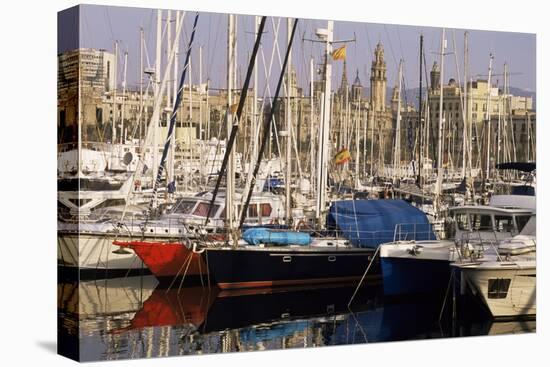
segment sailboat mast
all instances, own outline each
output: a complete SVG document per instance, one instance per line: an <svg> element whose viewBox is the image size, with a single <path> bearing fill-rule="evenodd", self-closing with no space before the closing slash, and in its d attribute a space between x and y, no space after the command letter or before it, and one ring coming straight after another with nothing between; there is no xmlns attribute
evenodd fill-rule
<svg viewBox="0 0 550 367"><path fill-rule="evenodd" d="M121 118L120 144L124 144L125 136L124 130L125 100L126 91L127 79L126 80L127 74L127 69L128 55L127 50L124 54L123 80L122 89L123 87L122 96Z"/></svg>
<svg viewBox="0 0 550 367"><path fill-rule="evenodd" d="M175 163L175 142L176 134L175 132L170 135L170 146L167 175L168 177L167 182L171 183L175 181L175 171L174 167ZM179 41L172 44L170 39L169 47L173 48L174 54L173 81L173 95L174 101L177 97L178 92L177 87L178 63L179 49ZM176 33L180 27L180 22L184 19L180 19L180 13L178 10L175 15L175 27ZM168 97L168 106L172 114L173 104ZM171 14L169 13L168 17L169 21L168 26L168 30L172 29L171 28ZM178 40L178 35L175 33L174 38ZM171 34L171 31L168 33Z"/></svg>
<svg viewBox="0 0 550 367"><path fill-rule="evenodd" d="M526 116L527 134L527 157L526 161L529 162L531 161L531 134L530 129L531 131L530 124L530 119L529 114L526 107L526 113L525 111Z"/></svg>
<svg viewBox="0 0 550 367"><path fill-rule="evenodd" d="M331 60L334 22L328 21L326 30L325 69L324 73L325 81L325 85L323 94L322 115L319 133L317 172L317 192L316 217L318 221L322 221L322 216L326 208L326 202L328 173L329 135L331 108L331 88L332 66Z"/></svg>
<svg viewBox="0 0 550 367"><path fill-rule="evenodd" d="M473 95L471 89L469 94L467 94L468 98L467 109L468 135L468 174L471 179L472 174L473 146L472 141L473 125L472 117L473 111ZM470 83L470 89L474 81L469 74L469 66L468 68L468 76ZM469 65L469 60L468 63ZM473 190L473 185L472 188Z"/></svg>
<svg viewBox="0 0 550 367"><path fill-rule="evenodd" d="M291 74L292 66L292 50L290 50L288 54L288 63L286 67L286 122L286 161L285 168L286 166L285 185L285 215L287 224L290 224L291 218L291 197L292 155L292 149L291 145L292 141L292 115L291 108L292 78ZM290 43L290 38L291 36L293 23L291 18L287 18L287 43Z"/></svg>
<svg viewBox="0 0 550 367"><path fill-rule="evenodd" d="M160 90L161 56L161 51L162 43L161 45L162 27L162 10L158 9L157 14L156 44L155 78L155 98L156 96L158 101L160 98L159 94ZM153 119L153 127L152 125L153 133L153 151L152 174L153 183L154 182L158 167L158 124L159 123L158 119Z"/></svg>
<svg viewBox="0 0 550 367"><path fill-rule="evenodd" d="M442 181L442 170L443 148L443 126L444 122L443 111L443 91L444 69L444 58L446 45L445 34L445 30L443 27L441 37L440 70L440 86L439 91L440 95L439 104L439 117L438 140L437 170L437 179L435 191L435 198L434 203L436 216L439 210L439 201L441 193Z"/></svg>
<svg viewBox="0 0 550 367"><path fill-rule="evenodd" d="M252 112L252 116L253 132L252 130L253 140L252 153L251 155L254 159L258 154L259 125L258 110L257 106L258 104L258 62L256 57L254 60L254 74L253 95ZM260 17L256 15L254 23L255 24L254 31L256 37L258 36ZM251 166L252 169L252 163Z"/></svg>
<svg viewBox="0 0 550 367"><path fill-rule="evenodd" d="M464 61L463 92L462 104L463 128L463 136L462 169L462 177L465 178L467 174L469 175L467 168L467 162L468 158L471 154L471 148L469 144L471 140L469 136L469 120L467 115L468 95L468 91L467 86L468 82L468 33L467 30L464 34Z"/></svg>
<svg viewBox="0 0 550 367"><path fill-rule="evenodd" d="M463 120L463 139L464 139L462 147L462 177L472 177L472 135L470 124L472 123L468 112L470 107L470 102L468 98L468 80L469 76L468 43L468 33L467 30L464 34L464 78L462 112Z"/></svg>
<svg viewBox="0 0 550 367"><path fill-rule="evenodd" d="M375 124L374 117L374 113L371 109L369 117L370 115L369 119L371 123L371 131L370 152L370 176L373 177L374 156L374 122Z"/></svg>
<svg viewBox="0 0 550 367"><path fill-rule="evenodd" d="M140 108L139 112L138 123L139 138L140 142L143 134L142 128L143 108L144 103L143 98L143 85L144 81L143 76L143 45L144 39L143 28L140 28L140 63L139 70L140 92Z"/></svg>
<svg viewBox="0 0 550 367"><path fill-rule="evenodd" d="M315 147L314 140L315 142L314 135L314 107L315 109L314 102L314 61L312 56L310 59L310 138L311 136L310 143L310 171L311 187L314 187L315 183L315 166L314 162L315 158L315 153L314 149Z"/></svg>
<svg viewBox="0 0 550 367"><path fill-rule="evenodd" d="M172 48L172 28L171 24L172 20L171 14L171 10L167 10L166 23L166 53L168 56L171 52ZM171 98L172 100L171 92L171 88L167 87L166 103L166 107L167 109L171 107ZM173 76L172 77L169 73L169 81L170 79L175 82L175 75ZM167 119L169 119L169 116L167 116Z"/></svg>
<svg viewBox="0 0 550 367"><path fill-rule="evenodd" d="M397 174L400 168L401 156L401 134L401 100L402 78L402 74L403 60L401 59L399 64L398 73L398 94L396 124L395 144L394 149L393 175L394 184L398 180Z"/></svg>
<svg viewBox="0 0 550 367"><path fill-rule="evenodd" d="M77 135L78 153L78 168L77 173L80 178L82 171L82 81L83 83L82 76L82 57L80 51L78 54L78 87L77 96L78 100L77 115L77 131L78 137Z"/></svg>
<svg viewBox="0 0 550 367"><path fill-rule="evenodd" d="M115 49L115 59L113 67L114 82L113 95L113 105L112 128L112 136L111 141L114 145L116 142L116 135L117 105L116 101L117 95L116 96L117 86L117 75L118 53L118 40L116 40L114 45Z"/></svg>
<svg viewBox="0 0 550 367"><path fill-rule="evenodd" d="M497 132L497 148L496 163L498 164L500 163L501 147L501 139L502 141L501 132L501 100L500 101L499 99L497 107L498 113L497 125L498 123Z"/></svg>
<svg viewBox="0 0 550 367"><path fill-rule="evenodd" d="M423 103L423 81L422 77L423 71L423 36L421 33L420 37L419 62L419 98L418 125L417 140L419 144L418 149L418 159L417 163L418 167L418 178L417 182L421 188L423 186L422 177L422 165L423 137L423 125L422 121Z"/></svg>
<svg viewBox="0 0 550 367"><path fill-rule="evenodd" d="M492 90L491 83L492 71L493 55L490 53L489 68L487 87L486 115L485 117L486 121L487 142L486 153L486 167L485 178L486 178L485 182L487 185L489 180L490 174L490 164L491 142L491 94Z"/></svg>
<svg viewBox="0 0 550 367"><path fill-rule="evenodd" d="M503 160L507 160L510 161L510 147L508 139L508 121L507 117L508 105L508 64L504 63L504 97L502 101L502 117L503 121L504 149Z"/></svg>
<svg viewBox="0 0 550 367"><path fill-rule="evenodd" d="M203 137L203 114L202 107L203 103L202 90L202 46L203 45L199 46L199 86L198 90L199 94L199 131L198 138L199 136L199 141L202 141Z"/></svg>
<svg viewBox="0 0 550 367"><path fill-rule="evenodd" d="M361 110L361 105L360 103L361 99L359 95L359 100L356 106L356 112L354 117L355 123L355 146L356 150L355 157L355 187L359 189L359 177L360 155L360 132Z"/></svg>
<svg viewBox="0 0 550 367"><path fill-rule="evenodd" d="M233 103L233 86L235 70L235 65L234 61L236 44L235 27L235 15L230 14L228 17L228 31L227 66L227 136L226 142L228 141L230 136L233 124L233 114L231 110ZM234 218L233 195L235 187L234 176L235 171L234 152L233 148L229 153L226 183L226 195L225 200L226 226L231 233L234 227ZM231 149L227 145L225 149Z"/></svg>

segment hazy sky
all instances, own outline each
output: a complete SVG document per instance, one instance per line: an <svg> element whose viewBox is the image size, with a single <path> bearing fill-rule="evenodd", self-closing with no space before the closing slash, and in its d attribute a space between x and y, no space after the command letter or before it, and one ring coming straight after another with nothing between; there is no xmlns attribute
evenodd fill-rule
<svg viewBox="0 0 550 367"><path fill-rule="evenodd" d="M368 86L373 50L380 40L384 46L388 72L388 86L395 86L399 59L405 60L404 75L407 89L418 86L419 52L419 35L424 34L424 48L429 71L434 60L438 59L441 28L391 25L337 21L334 25L334 40L357 39L347 45L347 62L348 80L353 83L357 69L363 86ZM120 41L119 82L122 78L123 51L128 51L128 83L137 84L139 72L139 29L143 26L150 65L154 65L156 30L156 10L135 8L82 5L81 9L80 47L102 48L113 51L115 39ZM489 53L494 54L493 81L502 84L503 63L508 63L510 74L510 85L531 91L536 89L535 60L536 43L534 34L469 30L469 48L471 76L485 78L488 73ZM198 46L203 45L203 81L209 78L213 88L223 88L226 83L227 14L200 13L192 61L193 84L198 82ZM293 49L293 66L297 69L299 85L308 90L310 57L314 57L316 62L320 62L324 44L308 42L302 38L315 38L315 28L326 27L326 21L300 19ZM445 59L445 80L457 76L457 58L462 80L464 29L446 29L447 55ZM243 80L254 39L254 16L239 15L237 28L239 72ZM270 62L274 43L274 28L280 19L279 44L281 59L286 49L286 35L287 23L285 18L268 18L262 44L267 70ZM185 50L195 12L188 11L185 16L184 31L179 50ZM280 68L276 52L269 84L273 93ZM337 60L334 64L333 83L340 83L343 62ZM263 56L259 53L259 80L265 80ZM60 43L58 52L65 51ZM454 49L453 43L456 43L456 53L452 53Z"/></svg>

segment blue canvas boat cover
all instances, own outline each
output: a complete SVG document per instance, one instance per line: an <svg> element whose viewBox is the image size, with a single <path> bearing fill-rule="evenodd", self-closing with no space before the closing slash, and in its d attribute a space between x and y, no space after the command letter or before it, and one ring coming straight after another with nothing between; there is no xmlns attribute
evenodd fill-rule
<svg viewBox="0 0 550 367"><path fill-rule="evenodd" d="M380 244L397 240L432 240L436 239L426 214L403 200L347 200L332 202L327 219L327 227L338 232L355 246L362 247L376 248Z"/></svg>

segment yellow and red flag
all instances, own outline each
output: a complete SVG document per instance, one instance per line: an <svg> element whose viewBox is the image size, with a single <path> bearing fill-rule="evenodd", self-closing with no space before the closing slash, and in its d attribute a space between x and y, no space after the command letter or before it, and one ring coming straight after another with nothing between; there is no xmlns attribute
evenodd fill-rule
<svg viewBox="0 0 550 367"><path fill-rule="evenodd" d="M351 160L351 155L348 149L347 148L343 148L335 155L334 159L334 163L338 165L343 164Z"/></svg>
<svg viewBox="0 0 550 367"><path fill-rule="evenodd" d="M346 57L346 45L343 46L337 49L332 52L332 56L333 60L344 60Z"/></svg>

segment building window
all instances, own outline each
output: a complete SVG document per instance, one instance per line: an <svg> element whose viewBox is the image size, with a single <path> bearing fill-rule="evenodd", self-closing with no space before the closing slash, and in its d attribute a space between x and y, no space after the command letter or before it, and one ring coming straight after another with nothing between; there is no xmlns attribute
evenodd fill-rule
<svg viewBox="0 0 550 367"><path fill-rule="evenodd" d="M61 110L59 116L60 121L60 125L61 127L65 127L66 125L66 117L65 110Z"/></svg>
<svg viewBox="0 0 550 367"><path fill-rule="evenodd" d="M455 105L455 108L458 112L459 108L459 104L458 101Z"/></svg>
<svg viewBox="0 0 550 367"><path fill-rule="evenodd" d="M109 90L110 86L110 61L107 61L107 76L108 84L107 82L108 87L107 90Z"/></svg>

